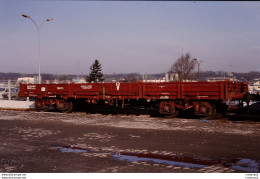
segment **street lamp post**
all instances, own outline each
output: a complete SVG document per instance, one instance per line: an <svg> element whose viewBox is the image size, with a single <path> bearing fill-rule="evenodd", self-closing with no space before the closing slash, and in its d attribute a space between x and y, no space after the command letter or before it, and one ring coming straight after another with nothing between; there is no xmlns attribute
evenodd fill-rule
<svg viewBox="0 0 260 179"><path fill-rule="evenodd" d="M198 80L199 82L200 74L200 63L204 61L202 60L198 61L197 59L192 59L197 62L198 66Z"/></svg>
<svg viewBox="0 0 260 179"><path fill-rule="evenodd" d="M40 30L44 22L54 20L50 18L44 20L40 25L39 27L36 22L29 16L24 14L22 14L23 17L28 18L33 22L37 29L38 37L38 79L40 85L41 83L41 78L40 63Z"/></svg>

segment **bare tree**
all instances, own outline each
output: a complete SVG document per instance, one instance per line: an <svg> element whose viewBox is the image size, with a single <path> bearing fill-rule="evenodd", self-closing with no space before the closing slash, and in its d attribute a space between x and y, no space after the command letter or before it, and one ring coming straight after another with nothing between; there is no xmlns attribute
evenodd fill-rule
<svg viewBox="0 0 260 179"><path fill-rule="evenodd" d="M190 80L194 78L194 73L193 73L195 68L196 62L193 58L192 60L189 53L188 52L185 56L183 55L178 59L177 60L171 67L170 71L178 74L179 81L181 81Z"/></svg>

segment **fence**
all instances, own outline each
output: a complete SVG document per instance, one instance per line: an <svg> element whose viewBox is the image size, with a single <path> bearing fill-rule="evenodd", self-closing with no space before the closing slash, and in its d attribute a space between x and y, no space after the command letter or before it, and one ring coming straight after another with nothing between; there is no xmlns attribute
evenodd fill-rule
<svg viewBox="0 0 260 179"><path fill-rule="evenodd" d="M30 110L35 108L34 104L34 100L29 100L29 98L21 98L18 96L19 90L19 85L17 81L8 80L6 81L0 81L0 109L6 109L25 110Z"/></svg>

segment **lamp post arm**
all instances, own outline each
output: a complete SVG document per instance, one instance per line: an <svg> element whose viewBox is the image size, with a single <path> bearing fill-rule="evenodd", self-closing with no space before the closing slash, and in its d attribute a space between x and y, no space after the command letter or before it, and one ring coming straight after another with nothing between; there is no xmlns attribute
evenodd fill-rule
<svg viewBox="0 0 260 179"><path fill-rule="evenodd" d="M33 22L39 32L39 28L37 24L31 17L26 17L28 18Z"/></svg>

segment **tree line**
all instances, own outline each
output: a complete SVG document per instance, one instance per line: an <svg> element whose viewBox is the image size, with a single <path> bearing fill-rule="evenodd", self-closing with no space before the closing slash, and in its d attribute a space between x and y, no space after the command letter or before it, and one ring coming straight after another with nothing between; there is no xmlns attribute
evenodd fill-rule
<svg viewBox="0 0 260 179"><path fill-rule="evenodd" d="M115 74L117 73L109 74L103 74L101 64L97 58L90 67L90 73L87 75L55 74L42 74L42 80L54 80L56 79L62 81L67 80L71 80L79 77L81 78L85 78L87 82L110 82L113 80L124 82L134 82L144 79L142 78L149 79L161 79L165 77L165 73L161 73L147 74L144 75L139 73L125 73ZM199 68L200 62L196 59L191 57L189 53L184 54L186 55L181 55L181 57L176 60L170 67L169 72L178 74L179 81L191 80L198 79L199 77L203 78L208 77L219 77L228 76L230 73L223 71L200 71ZM9 79L13 80L17 80L17 78L24 77L33 77L39 75L37 74L13 73L6 73L0 72L0 81L5 81ZM252 81L253 79L260 78L260 72L253 71L251 72L243 73L235 72L231 73L238 79L243 79L247 81ZM194 69L198 66L198 70Z"/></svg>

